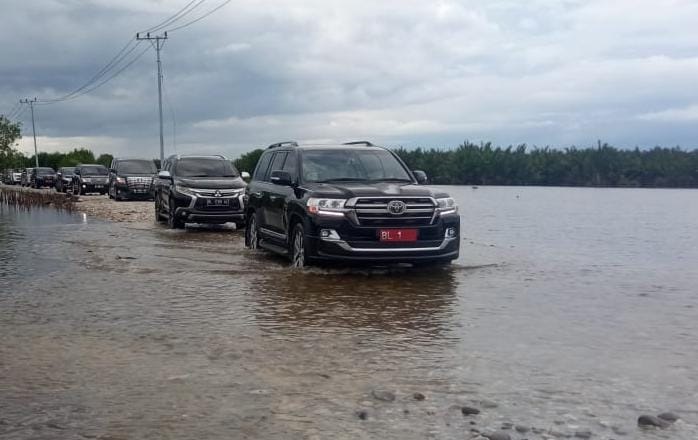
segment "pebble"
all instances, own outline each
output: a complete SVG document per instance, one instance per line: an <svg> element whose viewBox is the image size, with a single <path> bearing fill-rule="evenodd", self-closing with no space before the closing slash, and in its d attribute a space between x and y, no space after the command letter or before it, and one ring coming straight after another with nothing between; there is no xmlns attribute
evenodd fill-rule
<svg viewBox="0 0 698 440"><path fill-rule="evenodd" d="M480 410L476 408L465 406L461 408L461 410L462 414L466 416L480 414Z"/></svg>
<svg viewBox="0 0 698 440"><path fill-rule="evenodd" d="M487 439L492 440L511 440L511 436L506 432L502 431L498 431L493 433L483 434Z"/></svg>
<svg viewBox="0 0 698 440"><path fill-rule="evenodd" d="M664 428L668 427L671 423L658 417L653 416L649 415L643 415L638 418L638 425L643 426L650 426Z"/></svg>
<svg viewBox="0 0 698 440"><path fill-rule="evenodd" d="M677 421L680 417L677 415L671 412L666 412L659 414L657 417L661 419L672 423Z"/></svg>
<svg viewBox="0 0 698 440"><path fill-rule="evenodd" d="M413 399L419 401L424 401L426 398L424 394L417 392L416 391L413 395Z"/></svg>
<svg viewBox="0 0 698 440"><path fill-rule="evenodd" d="M386 402L391 402L395 401L396 397L394 393L389 391L383 390L372 390L372 395L375 399Z"/></svg>
<svg viewBox="0 0 698 440"><path fill-rule="evenodd" d="M592 432L590 431L576 431L574 435L574 437L584 439L588 439L592 437Z"/></svg>
<svg viewBox="0 0 698 440"><path fill-rule="evenodd" d="M356 412L357 417L362 420L366 420L368 417L368 412L365 410L361 410Z"/></svg>
<svg viewBox="0 0 698 440"><path fill-rule="evenodd" d="M489 409L498 407L498 404L492 401L488 400L484 400L480 402L480 404L483 408L487 408Z"/></svg>
<svg viewBox="0 0 698 440"><path fill-rule="evenodd" d="M514 426L513 423L507 422L502 423L502 424L500 429L505 430L511 430L513 427Z"/></svg>
<svg viewBox="0 0 698 440"><path fill-rule="evenodd" d="M516 425L515 428L516 432L524 434L530 432L530 428L522 425Z"/></svg>

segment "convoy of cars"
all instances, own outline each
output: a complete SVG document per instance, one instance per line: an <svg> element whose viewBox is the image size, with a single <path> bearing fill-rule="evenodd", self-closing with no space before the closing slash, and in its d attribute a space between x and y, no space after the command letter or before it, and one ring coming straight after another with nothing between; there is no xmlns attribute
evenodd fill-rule
<svg viewBox="0 0 698 440"><path fill-rule="evenodd" d="M91 193L107 194L114 200L154 199L155 220L175 229L184 228L186 223L235 224L237 229L245 229L245 246L251 250L262 249L287 256L293 267L301 268L309 264L327 262L382 264L409 263L416 266L448 264L460 255L460 218L455 200L442 190L426 187L427 177L423 171L412 170L392 151L365 141L332 145L300 145L294 141L272 144L263 152L252 175L237 170L231 161L223 156L175 155L166 158L159 173L154 161L134 158L114 158L109 169L100 164L85 164L60 168L57 173L44 167L5 171L2 182L35 187L55 186L56 190L81 195Z"/></svg>

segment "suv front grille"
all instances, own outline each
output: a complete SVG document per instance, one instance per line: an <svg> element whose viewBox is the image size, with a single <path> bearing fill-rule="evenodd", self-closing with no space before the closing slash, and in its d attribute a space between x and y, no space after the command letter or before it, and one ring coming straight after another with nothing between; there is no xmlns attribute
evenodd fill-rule
<svg viewBox="0 0 698 440"><path fill-rule="evenodd" d="M363 226L401 227L430 225L434 217L436 207L433 199L426 197L382 197L378 198L358 198L354 204L354 208L358 222ZM388 209L388 204L392 201L401 201L407 205L404 213L397 215L391 214Z"/></svg>
<svg viewBox="0 0 698 440"><path fill-rule="evenodd" d="M127 177L127 183L128 187L132 192L141 193L146 193L150 191L152 182L152 177Z"/></svg>

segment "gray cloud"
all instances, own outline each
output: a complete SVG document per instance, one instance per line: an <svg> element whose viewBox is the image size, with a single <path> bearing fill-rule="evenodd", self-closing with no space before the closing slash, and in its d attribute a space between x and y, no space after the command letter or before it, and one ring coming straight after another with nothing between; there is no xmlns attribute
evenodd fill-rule
<svg viewBox="0 0 698 440"><path fill-rule="evenodd" d="M698 92L694 85L698 72L698 2L687 0L559 0L367 1L264 1L242 0L233 2L199 23L171 34L163 53L165 72L167 153L175 152L172 121L176 120L176 151L221 152L233 156L254 147L279 140L324 141L371 139L389 145L453 146L464 139L491 140L499 144L590 145L600 138L623 147L658 144L696 147ZM91 77L137 31L156 24L183 6L186 1L104 0L88 2L73 0L10 1L0 21L0 112L9 110L20 97L50 98L70 92ZM100 152L157 154L158 136L154 51L150 51L122 75L100 89L77 100L37 108L40 148L56 150L86 145ZM223 0L207 0L200 8L203 13ZM28 150L30 135L21 144Z"/></svg>

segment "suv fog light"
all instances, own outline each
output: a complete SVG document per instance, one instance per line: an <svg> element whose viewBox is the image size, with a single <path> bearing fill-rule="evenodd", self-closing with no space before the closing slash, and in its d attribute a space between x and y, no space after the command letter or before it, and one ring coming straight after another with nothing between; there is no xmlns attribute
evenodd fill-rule
<svg viewBox="0 0 698 440"><path fill-rule="evenodd" d="M320 237L323 239L328 240L340 240L340 237L337 232L333 229L321 229L320 233Z"/></svg>
<svg viewBox="0 0 698 440"><path fill-rule="evenodd" d="M445 237L448 238L453 238L457 236L457 233L456 228L452 227L450 227L446 229L445 233Z"/></svg>

